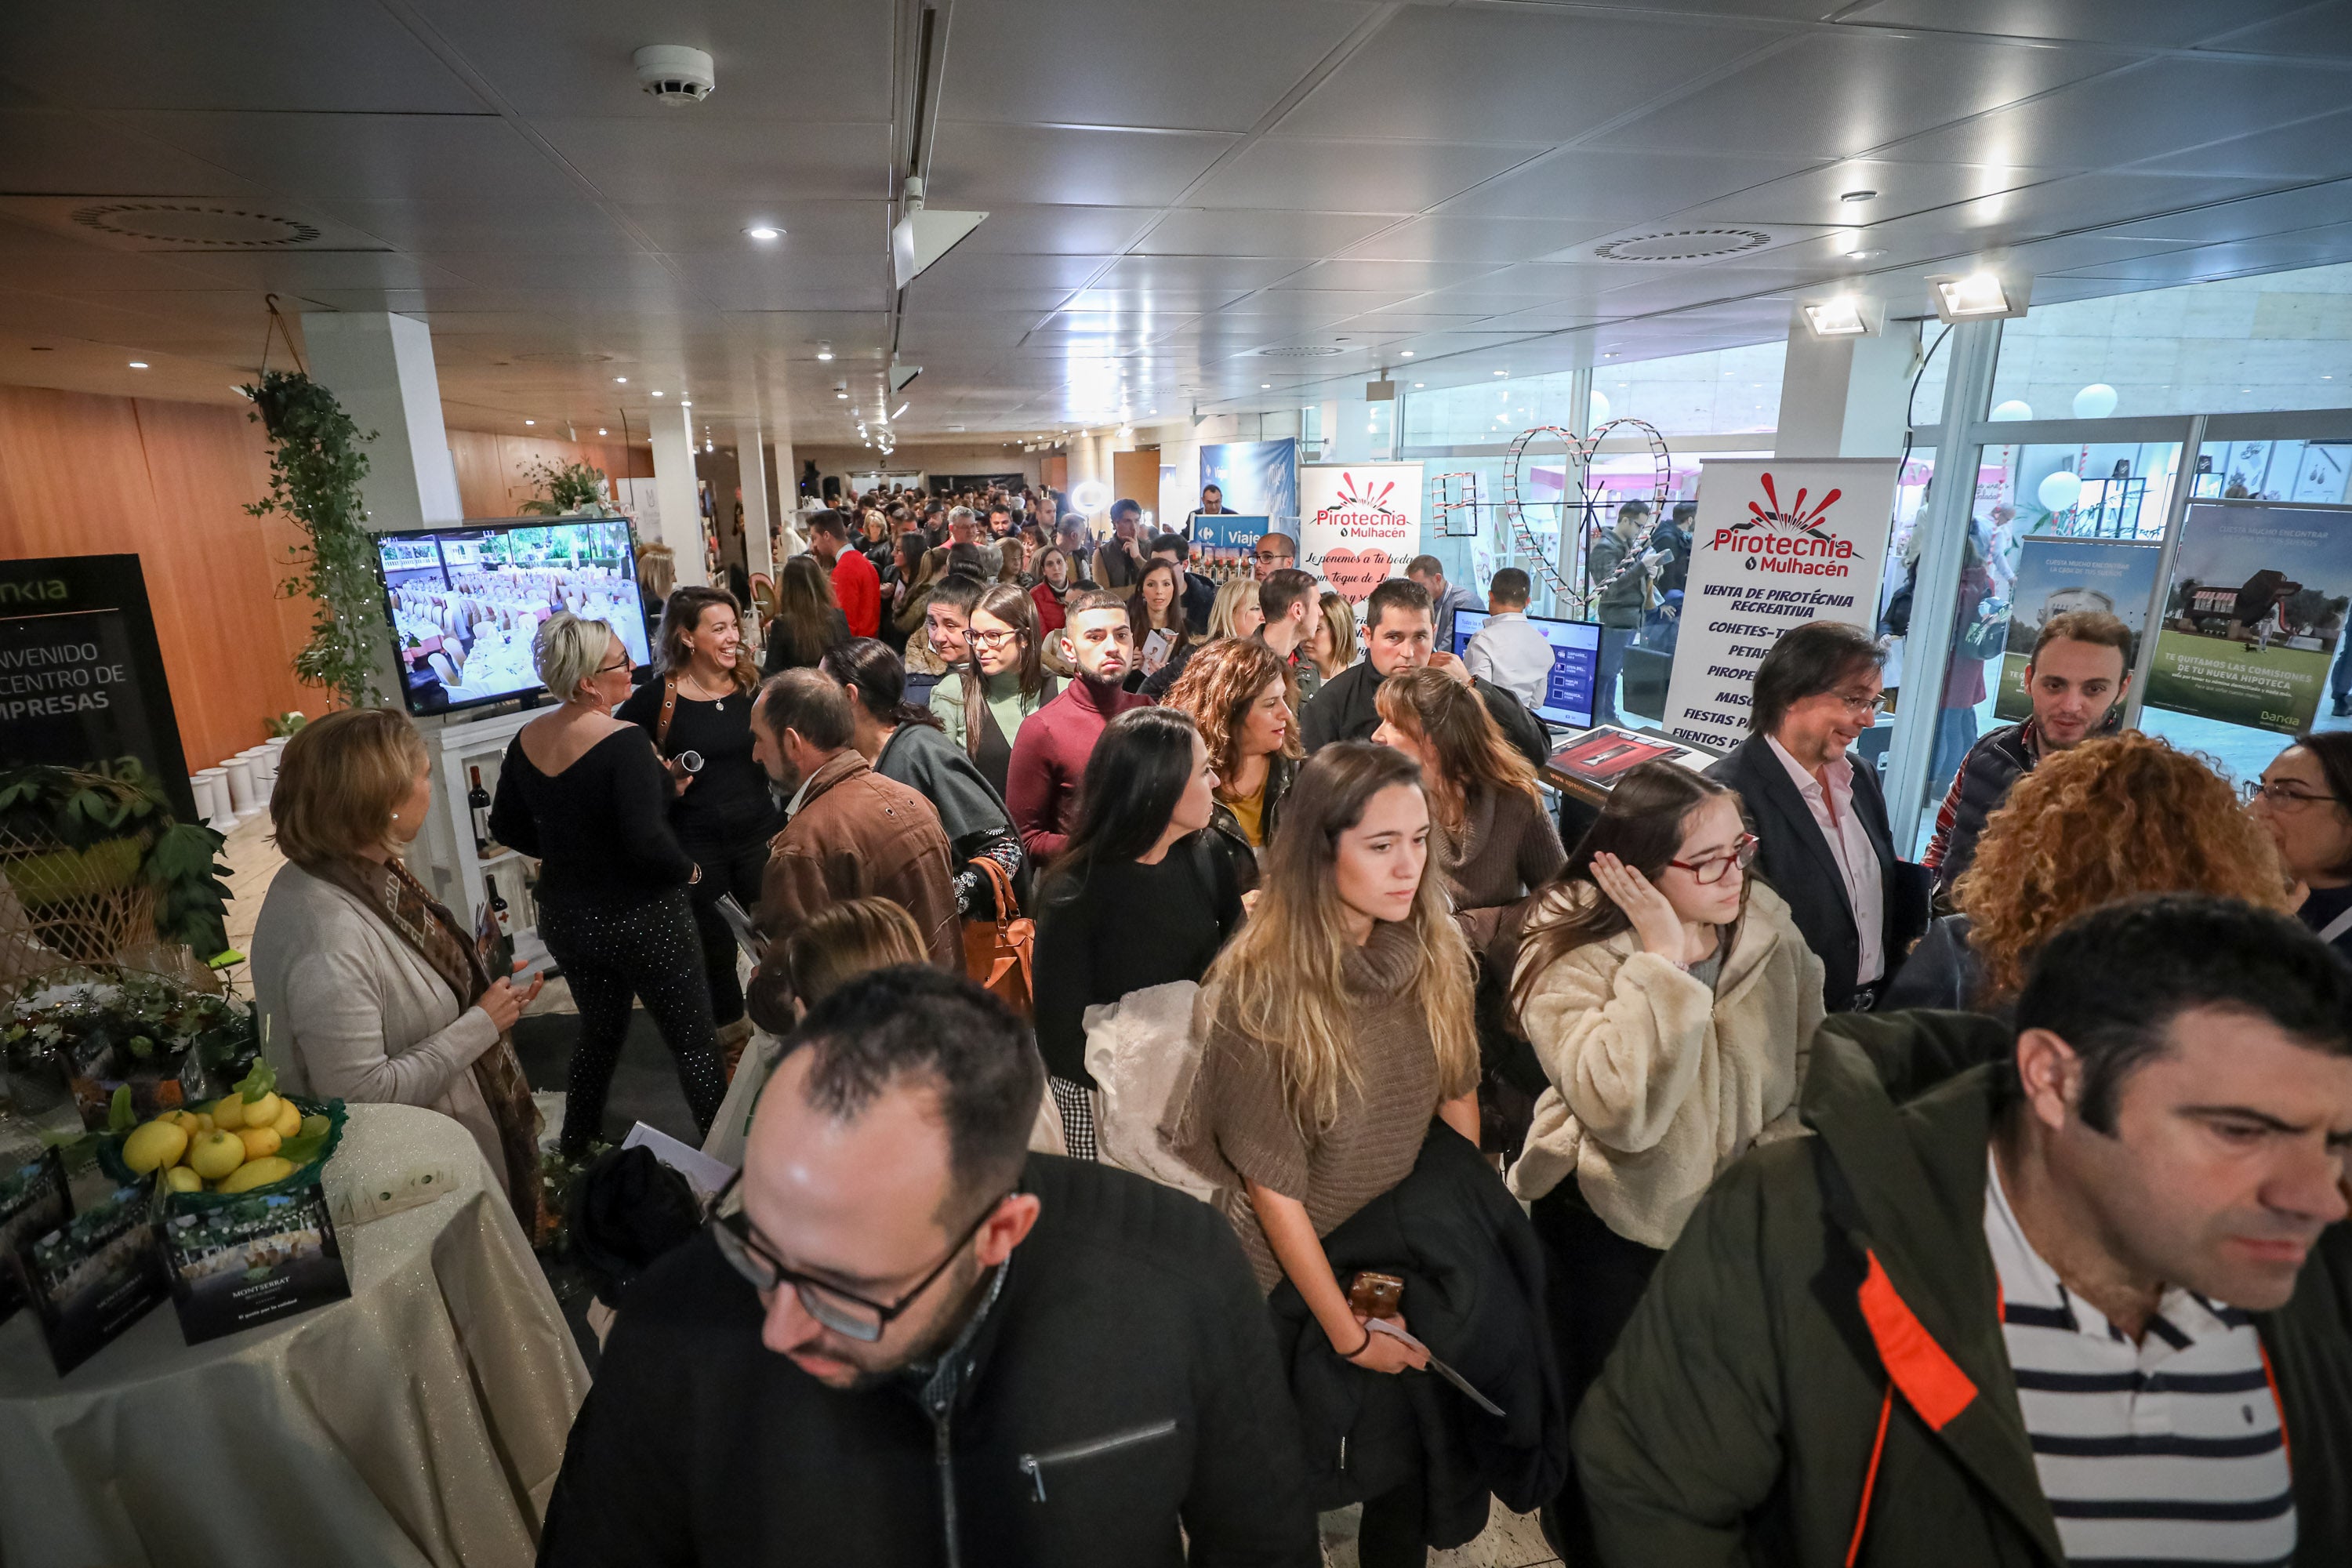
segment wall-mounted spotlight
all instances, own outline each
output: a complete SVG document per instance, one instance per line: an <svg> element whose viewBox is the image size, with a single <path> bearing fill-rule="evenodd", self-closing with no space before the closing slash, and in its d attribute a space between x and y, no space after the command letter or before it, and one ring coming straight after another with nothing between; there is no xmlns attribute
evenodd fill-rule
<svg viewBox="0 0 2352 1568"><path fill-rule="evenodd" d="M1939 319L1948 323L1968 321L2021 317L2027 313L2031 279L2022 279L2012 285L1990 268L1980 268L1965 275L1932 275L1927 279Z"/></svg>
<svg viewBox="0 0 2352 1568"><path fill-rule="evenodd" d="M1816 338L1877 336L1884 325L1885 302L1871 297L1843 293L1824 300L1806 302L1800 307L1808 328Z"/></svg>

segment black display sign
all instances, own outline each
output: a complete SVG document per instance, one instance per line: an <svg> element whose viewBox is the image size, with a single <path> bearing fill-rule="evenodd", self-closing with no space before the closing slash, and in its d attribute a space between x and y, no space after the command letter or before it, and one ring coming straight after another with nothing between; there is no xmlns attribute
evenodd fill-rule
<svg viewBox="0 0 2352 1568"><path fill-rule="evenodd" d="M160 786L181 821L196 821L195 805L139 557L132 553L0 561L0 759L78 767L129 755L137 758Z"/></svg>

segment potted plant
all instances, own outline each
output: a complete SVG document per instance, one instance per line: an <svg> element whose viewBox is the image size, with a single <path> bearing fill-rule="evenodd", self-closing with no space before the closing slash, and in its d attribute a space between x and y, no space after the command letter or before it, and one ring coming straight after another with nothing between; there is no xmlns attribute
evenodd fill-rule
<svg viewBox="0 0 2352 1568"><path fill-rule="evenodd" d="M206 962L227 949L225 921L227 891L215 858L225 840L208 826L173 821L168 801L136 760L129 757L79 770L36 764L0 771L0 874L27 919L33 952L44 962L107 963L155 938L187 946ZM31 968L0 954L0 974Z"/></svg>
<svg viewBox="0 0 2352 1568"><path fill-rule="evenodd" d="M604 500L606 477L604 472L581 461L560 466L541 458L526 474L541 495L521 504L519 510L525 515L606 515Z"/></svg>

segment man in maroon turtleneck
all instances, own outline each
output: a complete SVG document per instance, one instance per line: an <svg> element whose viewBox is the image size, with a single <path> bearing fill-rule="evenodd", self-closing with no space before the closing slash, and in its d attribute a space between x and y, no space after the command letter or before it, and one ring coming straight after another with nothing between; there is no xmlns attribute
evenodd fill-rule
<svg viewBox="0 0 2352 1568"><path fill-rule="evenodd" d="M1010 759L1006 795L1011 818L1033 860L1043 866L1062 850L1075 816L1073 802L1093 749L1111 717L1129 708L1149 705L1149 699L1122 690L1121 683L1134 663L1135 645L1125 600L1106 589L1075 592L1066 602L1063 652L1079 673L1057 696L1021 724Z"/></svg>

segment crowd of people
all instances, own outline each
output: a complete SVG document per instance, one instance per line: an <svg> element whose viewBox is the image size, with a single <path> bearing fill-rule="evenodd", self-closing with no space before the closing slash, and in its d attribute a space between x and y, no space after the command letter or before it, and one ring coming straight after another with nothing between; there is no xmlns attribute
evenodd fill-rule
<svg viewBox="0 0 2352 1568"><path fill-rule="evenodd" d="M804 520L810 552L783 563L759 677L741 605L712 588L671 592L642 687L609 625L558 613L535 645L554 708L516 734L489 819L498 840L540 858L541 930L580 1007L561 1148L592 1149L633 996L651 1014L706 1133L734 1074L758 1074L737 1176L699 1232L629 1284L548 1509L542 1563L1318 1563L1316 1512L1360 1502L1360 1563L1387 1568L1470 1540L1499 1497L1577 1563L2352 1561L2352 735L2300 736L2242 795L2200 758L2120 725L2130 637L2109 616L2053 616L2025 673L2032 716L1979 738L1959 763L1922 865L1894 840L1875 769L1853 752L1883 705L1880 644L1832 622L1785 633L1757 671L1748 740L1704 773L1654 762L1628 772L1569 844L1538 780L1551 748L1511 621L1528 584L1500 573L1484 645L1455 658L1449 622L1477 602L1423 560L1352 605L1297 569L1295 542L1267 535L1245 580L1213 585L1121 500L1099 542L1042 493L880 497ZM468 933L401 866L431 798L423 745L401 717L332 714L288 744L271 808L289 857L253 943L272 1058L299 1089L438 1106L467 1122L526 1214L536 1124L508 1034L530 991L484 971Z"/></svg>

